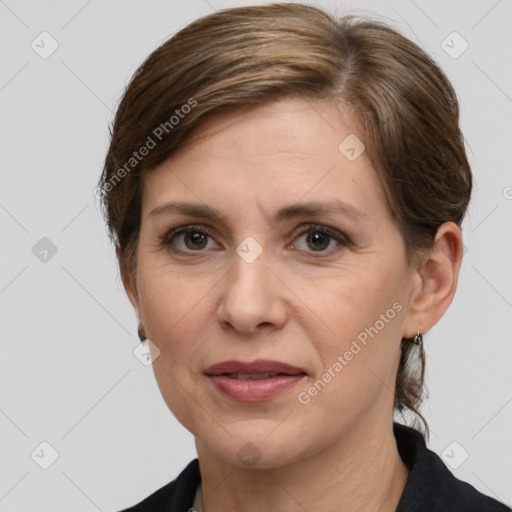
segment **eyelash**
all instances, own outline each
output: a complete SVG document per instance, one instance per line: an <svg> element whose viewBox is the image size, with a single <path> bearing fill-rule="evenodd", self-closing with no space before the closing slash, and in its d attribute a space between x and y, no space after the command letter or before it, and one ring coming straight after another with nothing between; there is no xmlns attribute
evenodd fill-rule
<svg viewBox="0 0 512 512"><path fill-rule="evenodd" d="M301 227L301 231L297 232L295 231L293 235L293 240L303 235L310 233L321 233L328 236L336 241L340 244L337 248L326 251L306 251L315 254L326 254L330 256L339 250L343 246L351 246L351 241L343 233L333 228L317 224L312 223ZM172 252L190 254L204 252L200 250L195 251L191 250L185 251L178 249L172 248L172 240L178 235L189 232L198 232L213 238L213 232L206 226L198 224L192 224L169 230L162 238L160 245L169 248ZM323 256L314 256L318 258Z"/></svg>

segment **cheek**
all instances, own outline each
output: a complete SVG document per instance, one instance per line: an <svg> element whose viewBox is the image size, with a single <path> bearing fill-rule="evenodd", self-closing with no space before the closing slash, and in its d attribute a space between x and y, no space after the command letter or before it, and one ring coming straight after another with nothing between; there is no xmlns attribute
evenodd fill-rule
<svg viewBox="0 0 512 512"><path fill-rule="evenodd" d="M298 296L307 298L304 302L316 315L310 317L316 325L319 334L318 349L329 347L338 351L343 350L348 343L360 335L364 339L365 330L378 323L377 330L387 332L391 331L390 324L397 324L395 320L397 306L393 307L396 302L401 306L403 293L401 282L403 278L398 264L393 262L385 264L379 261L372 262L369 258L360 264L334 271L330 277L314 284L310 281L301 281L301 288L295 291ZM386 317L385 328L380 319L382 314ZM332 343L326 344L325 339L330 339Z"/></svg>
<svg viewBox="0 0 512 512"><path fill-rule="evenodd" d="M403 308L401 296L400 266L398 262L388 262L386 266L369 264L331 279L316 291L309 285L308 296L314 310L318 312L316 320L318 334L311 338L322 364L318 396L311 401L324 401L341 414L353 410L363 410L374 402L378 394L386 387L393 389L394 372L401 336L401 312ZM317 390L309 388L314 395Z"/></svg>
<svg viewBox="0 0 512 512"><path fill-rule="evenodd" d="M175 372L174 365L178 360L181 364L179 371L190 367L199 350L200 334L204 329L204 315L205 287L196 280L186 280L175 272L160 268L152 268L146 267L139 275L139 290L141 319L145 326L148 338L156 344L160 350L160 363L165 363L165 367L172 367Z"/></svg>
<svg viewBox="0 0 512 512"><path fill-rule="evenodd" d="M181 423L192 432L195 428L197 411L191 410L191 394L197 396L196 383L201 363L200 358L202 352L201 335L205 331L204 288L197 287L190 281L186 282L175 276L156 271L142 273L139 282L141 313L141 319L147 327L146 332L148 337L159 349L159 354L153 363L153 369L158 387L167 406Z"/></svg>

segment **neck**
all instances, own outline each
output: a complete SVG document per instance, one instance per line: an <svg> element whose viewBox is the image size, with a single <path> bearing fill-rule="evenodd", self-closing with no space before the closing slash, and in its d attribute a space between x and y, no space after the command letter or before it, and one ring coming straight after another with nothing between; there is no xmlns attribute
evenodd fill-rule
<svg viewBox="0 0 512 512"><path fill-rule="evenodd" d="M334 445L290 465L268 469L247 469L233 466L212 454L206 447L196 440L198 451L202 481L203 512L218 512L226 510L243 510L249 512L276 510L284 512L302 510L335 510L355 512L364 512L371 510L378 512L395 512L405 487L409 472L399 455L391 423L369 423L347 431Z"/></svg>

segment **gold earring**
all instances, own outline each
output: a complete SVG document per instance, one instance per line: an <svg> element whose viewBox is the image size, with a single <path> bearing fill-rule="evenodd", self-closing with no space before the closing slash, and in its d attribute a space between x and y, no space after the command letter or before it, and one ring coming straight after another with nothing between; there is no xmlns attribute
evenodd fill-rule
<svg viewBox="0 0 512 512"><path fill-rule="evenodd" d="M416 345L417 345L420 351L420 355L422 363L422 366L424 369L425 365L425 352L424 348L423 339L420 330L418 330L418 334L413 337L411 341Z"/></svg>
<svg viewBox="0 0 512 512"><path fill-rule="evenodd" d="M421 348L423 347L423 339L420 330L418 330L418 334L414 336L414 337L412 340L413 343L417 345Z"/></svg>

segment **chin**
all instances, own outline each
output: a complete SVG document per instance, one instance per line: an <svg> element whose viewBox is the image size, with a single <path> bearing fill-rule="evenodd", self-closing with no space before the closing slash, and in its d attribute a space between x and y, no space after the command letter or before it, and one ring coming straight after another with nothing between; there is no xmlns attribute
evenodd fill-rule
<svg viewBox="0 0 512 512"><path fill-rule="evenodd" d="M295 462L305 456L304 444L306 440L303 436L290 434L290 429L285 429L283 425L276 426L276 422L265 422L262 426L262 420L257 420L254 425L250 425L245 421L236 427L231 424L226 426L228 433L220 429L223 433L217 432L220 437L212 437L212 431L206 432L197 432L196 437L203 448L211 452L217 457L234 466L247 469L272 469L282 467ZM281 427L282 431L278 432Z"/></svg>

